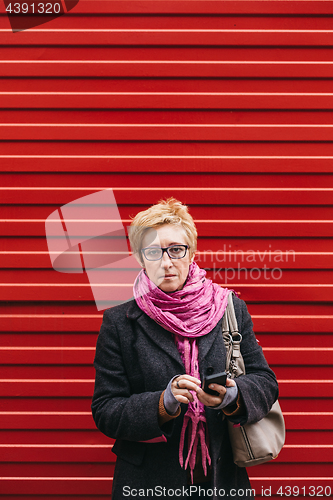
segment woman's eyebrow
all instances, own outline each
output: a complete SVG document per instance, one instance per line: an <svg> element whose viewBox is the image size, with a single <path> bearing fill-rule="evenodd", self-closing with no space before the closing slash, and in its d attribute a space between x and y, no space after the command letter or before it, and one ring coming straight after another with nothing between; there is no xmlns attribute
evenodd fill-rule
<svg viewBox="0 0 333 500"><path fill-rule="evenodd" d="M173 242L168 245L166 246L181 245L185 245L185 243ZM162 247L156 244L151 244L153 245L149 245L146 247L143 248L148 248L155 247L160 248Z"/></svg>

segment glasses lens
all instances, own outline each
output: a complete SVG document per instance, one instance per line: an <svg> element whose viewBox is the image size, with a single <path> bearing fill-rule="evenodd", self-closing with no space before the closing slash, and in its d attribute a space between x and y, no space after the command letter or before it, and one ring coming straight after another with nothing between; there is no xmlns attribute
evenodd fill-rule
<svg viewBox="0 0 333 500"><path fill-rule="evenodd" d="M161 248L149 248L144 250L144 254L147 260L158 260L160 259L162 255L162 251Z"/></svg>
<svg viewBox="0 0 333 500"><path fill-rule="evenodd" d="M187 245L174 245L164 249L157 247L146 248L142 250L146 259L152 261L158 260L162 258L164 251L167 251L168 255L171 259L180 259L185 257L187 249Z"/></svg>
<svg viewBox="0 0 333 500"><path fill-rule="evenodd" d="M182 245L176 245L169 247L168 252L170 257L174 259L179 259L184 257L186 253L186 246Z"/></svg>

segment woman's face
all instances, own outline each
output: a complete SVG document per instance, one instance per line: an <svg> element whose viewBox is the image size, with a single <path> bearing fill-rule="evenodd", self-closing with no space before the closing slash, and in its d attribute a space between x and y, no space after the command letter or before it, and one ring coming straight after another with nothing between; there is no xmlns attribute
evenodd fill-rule
<svg viewBox="0 0 333 500"><path fill-rule="evenodd" d="M194 258L194 253L191 258L187 249L185 257L180 259L171 259L165 251L162 258L156 261L147 260L143 254L142 257L146 273L151 281L163 291L167 293L182 289L187 277L189 271L189 267ZM165 248L175 244L180 244L187 245L186 234L182 227L169 224L165 224L156 229L151 229L147 231L142 241L142 248L153 247Z"/></svg>

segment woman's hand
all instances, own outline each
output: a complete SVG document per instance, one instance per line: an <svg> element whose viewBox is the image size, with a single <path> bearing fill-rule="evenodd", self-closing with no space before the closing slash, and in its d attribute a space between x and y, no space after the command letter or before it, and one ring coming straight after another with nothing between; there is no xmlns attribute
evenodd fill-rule
<svg viewBox="0 0 333 500"><path fill-rule="evenodd" d="M197 394L198 398L200 402L207 406L219 406L222 402L226 393L226 388L227 387L231 387L236 385L234 380L227 378L226 382L226 387L219 385L217 384L209 384L209 388L218 392L220 396L214 396L207 393L200 388L198 389Z"/></svg>
<svg viewBox="0 0 333 500"><path fill-rule="evenodd" d="M201 381L195 377L185 374L184 375L180 375L173 379L171 386L171 390L175 398L181 403L187 404L191 401L192 403L194 399L190 391L194 391L198 392L200 388Z"/></svg>

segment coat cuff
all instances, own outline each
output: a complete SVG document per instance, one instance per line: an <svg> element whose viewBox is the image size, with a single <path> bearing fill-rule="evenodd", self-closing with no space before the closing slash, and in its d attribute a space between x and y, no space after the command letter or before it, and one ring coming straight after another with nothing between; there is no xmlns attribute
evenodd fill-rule
<svg viewBox="0 0 333 500"><path fill-rule="evenodd" d="M164 406L164 395L165 391L163 391L161 395L159 400L158 415L158 422L160 427L167 422L179 416L181 412L181 406L177 409L176 413L172 414L172 415L168 413L167 412Z"/></svg>
<svg viewBox="0 0 333 500"><path fill-rule="evenodd" d="M235 416L242 415L244 412L244 405L240 394L238 391L238 394L237 401L233 404L222 409L223 413L227 416Z"/></svg>
<svg viewBox="0 0 333 500"><path fill-rule="evenodd" d="M172 392L171 385L173 380L179 376L180 375L177 375L171 379L168 384L164 392L164 397L163 401L164 403L164 407L169 415L174 415L178 409L180 405L180 403L175 397Z"/></svg>
<svg viewBox="0 0 333 500"><path fill-rule="evenodd" d="M216 410L220 410L228 406L232 407L233 405L234 407L238 398L238 388L236 383L235 386L228 387L227 386L225 395L222 401L219 405L215 406L207 406L208 408Z"/></svg>

